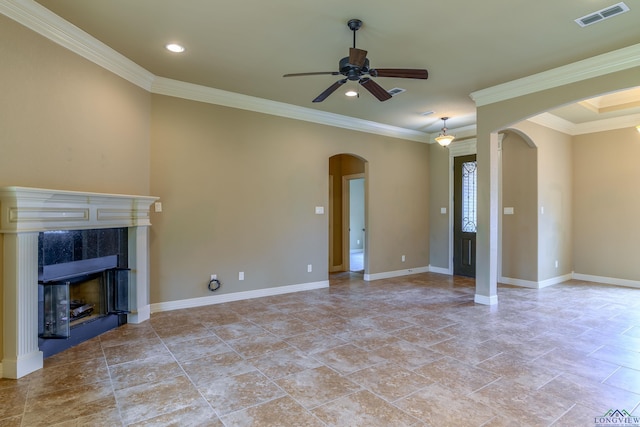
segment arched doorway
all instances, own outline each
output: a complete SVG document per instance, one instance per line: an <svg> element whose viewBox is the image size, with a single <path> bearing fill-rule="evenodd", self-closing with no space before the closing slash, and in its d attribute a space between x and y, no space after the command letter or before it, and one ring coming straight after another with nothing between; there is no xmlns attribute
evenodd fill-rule
<svg viewBox="0 0 640 427"><path fill-rule="evenodd" d="M329 158L329 272L351 271L364 273L368 266L366 230L366 195L367 191L366 176L366 161L358 156L350 154L337 154Z"/></svg>

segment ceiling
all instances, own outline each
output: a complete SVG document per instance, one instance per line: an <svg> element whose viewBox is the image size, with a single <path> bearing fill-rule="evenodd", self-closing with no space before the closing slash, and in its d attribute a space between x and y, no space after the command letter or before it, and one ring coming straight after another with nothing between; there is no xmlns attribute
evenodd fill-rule
<svg viewBox="0 0 640 427"><path fill-rule="evenodd" d="M441 116L450 116L447 127L453 129L475 125L475 104L469 95L473 92L635 44L640 43L640 0L624 0L630 11L583 28L573 20L616 4L616 0L486 0L482 2L457 0L442 1L404 0L389 2L357 0L270 0L36 0L42 5L157 76L428 133L437 133L442 126ZM380 78L373 79L386 89L401 88L407 90L382 103L362 89L358 98L347 98L340 89L319 104L310 102L342 76L323 75L283 78L283 74L319 71L337 71L339 58L347 56L354 37L346 22L351 18L361 19L364 25L357 33L356 47L367 50L373 68L426 68L430 72L427 80ZM584 105L565 106L551 113L573 123L629 113L640 113L640 92L636 90L625 96L602 97ZM170 42L182 43L187 49L182 55L165 51L164 46Z"/></svg>

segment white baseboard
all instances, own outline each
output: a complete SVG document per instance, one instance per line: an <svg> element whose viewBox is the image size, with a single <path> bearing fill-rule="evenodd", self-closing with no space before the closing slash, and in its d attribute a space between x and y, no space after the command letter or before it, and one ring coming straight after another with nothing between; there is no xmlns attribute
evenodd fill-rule
<svg viewBox="0 0 640 427"><path fill-rule="evenodd" d="M517 286L529 288L534 289L540 289L570 280L573 278L573 274L566 274L568 275L559 276L544 280L545 281L531 281L506 277L502 277L499 279L499 283L507 284Z"/></svg>
<svg viewBox="0 0 640 427"><path fill-rule="evenodd" d="M636 288L640 288L640 281L607 277L598 276L576 273L571 274L573 279L612 285L627 287Z"/></svg>
<svg viewBox="0 0 640 427"><path fill-rule="evenodd" d="M494 305L498 304L498 299L497 295L492 295L494 296L488 297L483 295L475 294L474 298L474 302L479 304L486 305Z"/></svg>
<svg viewBox="0 0 640 427"><path fill-rule="evenodd" d="M128 314L127 317L127 323L138 324L150 319L151 309L150 305L146 305L142 307L138 307L137 312Z"/></svg>
<svg viewBox="0 0 640 427"><path fill-rule="evenodd" d="M505 277L500 277L498 281L500 283L516 286L536 289L539 288L538 283L538 282L520 279Z"/></svg>
<svg viewBox="0 0 640 427"><path fill-rule="evenodd" d="M543 288L545 287L554 285L565 282L572 279L573 277L573 273L569 273L564 275L555 277L539 282L539 288Z"/></svg>
<svg viewBox="0 0 640 427"><path fill-rule="evenodd" d="M247 291L224 294L166 302L151 304L151 313L203 306L255 298L318 289L329 287L329 280L324 281L312 282L303 284L274 287L250 291Z"/></svg>
<svg viewBox="0 0 640 427"><path fill-rule="evenodd" d="M428 266L424 267L420 267L402 270L393 271L380 273L368 274L364 274L364 281L370 281L391 278L429 272L430 271Z"/></svg>
<svg viewBox="0 0 640 427"><path fill-rule="evenodd" d="M499 280L500 283L523 287L534 289L540 289L567 281L572 279L619 286L636 288L640 288L640 281L607 277L582 274L573 272L572 273L547 279L539 282L505 277L501 277Z"/></svg>
<svg viewBox="0 0 640 427"><path fill-rule="evenodd" d="M4 358L2 364L2 378L18 379L43 368L43 352L39 350L35 350L28 354L18 356L16 359L12 359Z"/></svg>
<svg viewBox="0 0 640 427"><path fill-rule="evenodd" d="M453 275L453 271L448 268L436 267L430 265L429 268L429 272L438 273L438 274Z"/></svg>

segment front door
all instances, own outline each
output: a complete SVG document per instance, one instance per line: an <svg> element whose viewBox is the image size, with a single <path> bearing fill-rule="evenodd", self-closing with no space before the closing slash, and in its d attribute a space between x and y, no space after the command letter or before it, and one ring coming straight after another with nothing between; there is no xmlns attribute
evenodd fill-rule
<svg viewBox="0 0 640 427"><path fill-rule="evenodd" d="M471 277L475 277L477 210L476 205L477 183L477 169L476 154L454 158L454 253L453 266L454 274Z"/></svg>

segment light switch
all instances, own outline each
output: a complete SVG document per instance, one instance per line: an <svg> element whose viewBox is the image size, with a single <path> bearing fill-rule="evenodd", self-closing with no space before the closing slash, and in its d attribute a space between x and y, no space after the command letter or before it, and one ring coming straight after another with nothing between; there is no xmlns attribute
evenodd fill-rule
<svg viewBox="0 0 640 427"><path fill-rule="evenodd" d="M315 209L315 213L318 214L324 214L324 207L322 206L316 206Z"/></svg>
<svg viewBox="0 0 640 427"><path fill-rule="evenodd" d="M514 208L512 207L504 207L504 215L513 215L514 213Z"/></svg>
<svg viewBox="0 0 640 427"><path fill-rule="evenodd" d="M440 211L442 215L443 214L447 214L447 208L445 207L441 207Z"/></svg>

